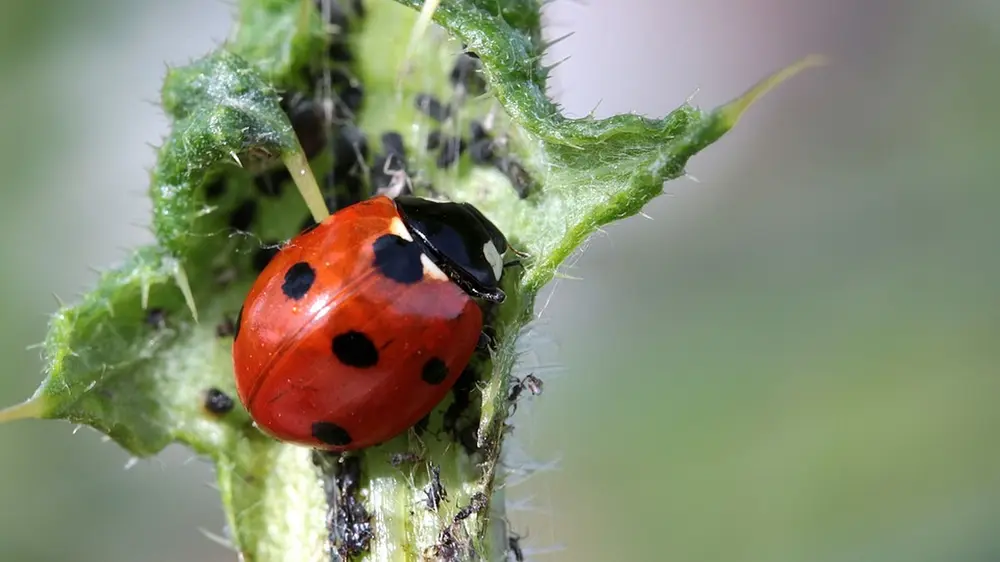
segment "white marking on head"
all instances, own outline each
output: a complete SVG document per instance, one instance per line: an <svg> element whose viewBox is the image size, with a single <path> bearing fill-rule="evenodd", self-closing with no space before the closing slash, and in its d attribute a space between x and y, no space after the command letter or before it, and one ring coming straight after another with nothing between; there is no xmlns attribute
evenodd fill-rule
<svg viewBox="0 0 1000 562"><path fill-rule="evenodd" d="M495 245L492 241L488 241L484 244L483 253L487 262L489 263L493 270L496 280L499 281L501 277L504 265L503 258L498 251Z"/></svg>
<svg viewBox="0 0 1000 562"><path fill-rule="evenodd" d="M406 240L412 242L413 238L409 231L399 217L393 217L390 222L389 229L390 233Z"/></svg>
<svg viewBox="0 0 1000 562"><path fill-rule="evenodd" d="M433 279L440 281L450 281L449 277L424 253L421 253L421 261L423 268L424 275Z"/></svg>

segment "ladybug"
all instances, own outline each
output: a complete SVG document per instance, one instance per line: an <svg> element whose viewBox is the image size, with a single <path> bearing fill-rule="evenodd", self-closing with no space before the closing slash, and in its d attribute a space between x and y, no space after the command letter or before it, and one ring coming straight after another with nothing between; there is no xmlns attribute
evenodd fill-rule
<svg viewBox="0 0 1000 562"><path fill-rule="evenodd" d="M238 397L262 431L282 441L337 452L365 448L393 438L421 420L445 397L473 356L483 329L483 303L502 303L506 294L498 287L508 246L505 235L478 210L468 203L436 202L412 196L377 196L344 208L289 241L268 263L250 289L238 316L233 347L233 362Z"/></svg>

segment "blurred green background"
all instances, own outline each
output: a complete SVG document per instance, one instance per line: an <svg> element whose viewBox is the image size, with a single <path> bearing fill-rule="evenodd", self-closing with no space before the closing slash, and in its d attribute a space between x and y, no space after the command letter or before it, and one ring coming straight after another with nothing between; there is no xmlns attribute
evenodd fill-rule
<svg viewBox="0 0 1000 562"><path fill-rule="evenodd" d="M795 78L754 108L737 129L690 164L691 179L678 180L640 216L606 230L566 272L584 279L558 282L531 337L523 373L534 371L546 380L545 394L518 409L516 447L512 448L511 521L531 559L559 562L601 560L796 562L988 561L1000 559L1000 372L1000 270L996 140L1000 122L1000 4L985 0L945 3L928 0L709 0L698 3L651 0L562 1L549 7L550 36L578 32L555 48L551 58L573 57L556 71L552 92L572 111L666 113L701 87L694 101L707 107L723 102L762 76L812 51L831 55L834 64ZM230 4L213 0L0 3L0 158L5 174L0 196L3 274L0 302L0 350L8 359L0 387L0 404L29 396L40 379L38 352L24 349L42 340L54 293L69 300L95 279L86 267L109 265L148 235L147 172L167 122L154 105L165 63L182 63L219 43L229 30ZM178 447L126 470L128 455L93 432L55 421L0 426L0 562L232 561L233 555L201 536L199 527L219 533L223 522L209 466Z"/></svg>

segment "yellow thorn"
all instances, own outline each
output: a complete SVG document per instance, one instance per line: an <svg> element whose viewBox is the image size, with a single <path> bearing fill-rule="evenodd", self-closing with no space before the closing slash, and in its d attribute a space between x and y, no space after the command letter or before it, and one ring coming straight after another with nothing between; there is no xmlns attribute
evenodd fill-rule
<svg viewBox="0 0 1000 562"><path fill-rule="evenodd" d="M41 417L43 413L43 403L37 396L20 403L0 410L0 423L4 423L17 420L28 419L36 419Z"/></svg>
<svg viewBox="0 0 1000 562"><path fill-rule="evenodd" d="M283 161L312 215L315 222L321 224L330 214L317 182L301 147L297 151L284 156Z"/></svg>
<svg viewBox="0 0 1000 562"><path fill-rule="evenodd" d="M237 165L241 168L243 168L243 165L238 155L235 151L230 151L230 155L235 161Z"/></svg>
<svg viewBox="0 0 1000 562"><path fill-rule="evenodd" d="M819 55L810 55L762 80L738 98L721 107L717 111L730 128L735 126L740 118L751 105L776 86L804 70L824 65L828 62L826 57Z"/></svg>
<svg viewBox="0 0 1000 562"><path fill-rule="evenodd" d="M198 315L192 291L185 271L180 263L177 263L174 273L175 280L183 295L186 303L196 323L198 322Z"/></svg>

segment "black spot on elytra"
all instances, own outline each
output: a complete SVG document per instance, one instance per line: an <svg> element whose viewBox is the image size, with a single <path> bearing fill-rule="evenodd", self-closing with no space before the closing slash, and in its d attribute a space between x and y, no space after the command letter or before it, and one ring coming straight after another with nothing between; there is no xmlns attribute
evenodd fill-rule
<svg viewBox="0 0 1000 562"><path fill-rule="evenodd" d="M284 281L281 288L285 296L294 300L298 300L305 296L311 288L316 278L316 273L312 266L305 262L297 262L288 269L285 274Z"/></svg>
<svg viewBox="0 0 1000 562"><path fill-rule="evenodd" d="M327 445L339 447L346 446L352 442L352 438L345 428L330 422L320 421L312 424L311 429L311 433L314 438Z"/></svg>
<svg viewBox="0 0 1000 562"><path fill-rule="evenodd" d="M471 161L475 164L486 164L492 162L495 156L492 139L485 138L474 141L469 148L469 154Z"/></svg>
<svg viewBox="0 0 1000 562"><path fill-rule="evenodd" d="M433 357L424 364L421 374L422 380L428 384L433 385L441 384L447 377L448 373L448 368L444 361L437 357Z"/></svg>
<svg viewBox="0 0 1000 562"><path fill-rule="evenodd" d="M255 177L254 182L255 187L263 196L268 197L276 198L281 196L286 182L291 182L292 179L286 167L283 166L272 171L264 173Z"/></svg>
<svg viewBox="0 0 1000 562"><path fill-rule="evenodd" d="M233 335L234 339L238 337L241 325L241 321L244 309L243 304L239 310L236 316L234 323Z"/></svg>
<svg viewBox="0 0 1000 562"><path fill-rule="evenodd" d="M254 270L259 273L262 272L274 257L280 250L279 242L272 240L262 242L262 247L258 248L253 254L251 258L251 264Z"/></svg>
<svg viewBox="0 0 1000 562"><path fill-rule="evenodd" d="M339 361L345 365L357 368L369 368L378 364L379 356L378 350L370 338L363 333L351 330L335 336L332 341L332 351Z"/></svg>
<svg viewBox="0 0 1000 562"><path fill-rule="evenodd" d="M422 253L419 246L394 234L386 234L379 237L373 244L374 258L374 265L382 275L398 283L405 284L411 284L416 283L423 279L423 265L421 261Z"/></svg>
<svg viewBox="0 0 1000 562"><path fill-rule="evenodd" d="M256 216L257 208L257 202L252 199L247 199L234 209L229 218L229 226L233 229L240 231L246 231L251 225Z"/></svg>
<svg viewBox="0 0 1000 562"><path fill-rule="evenodd" d="M440 130L434 130L429 134L427 138L426 145L427 150L435 150L440 147L442 134Z"/></svg>
<svg viewBox="0 0 1000 562"><path fill-rule="evenodd" d="M466 148L466 141L458 137L447 137L443 139L442 147L437 159L436 163L438 167L443 169L451 166L456 163Z"/></svg>
<svg viewBox="0 0 1000 562"><path fill-rule="evenodd" d="M226 185L224 176L220 176L213 180L205 186L204 198L208 202L214 201L220 198L225 193Z"/></svg>
<svg viewBox="0 0 1000 562"><path fill-rule="evenodd" d="M208 388L205 394L203 403L204 407L209 413L217 415L226 414L234 408L234 401L230 396L217 388Z"/></svg>
<svg viewBox="0 0 1000 562"><path fill-rule="evenodd" d="M444 105L435 97L429 94L424 93L416 94L415 101L416 108L433 119L439 121L445 121L450 115L450 108Z"/></svg>

